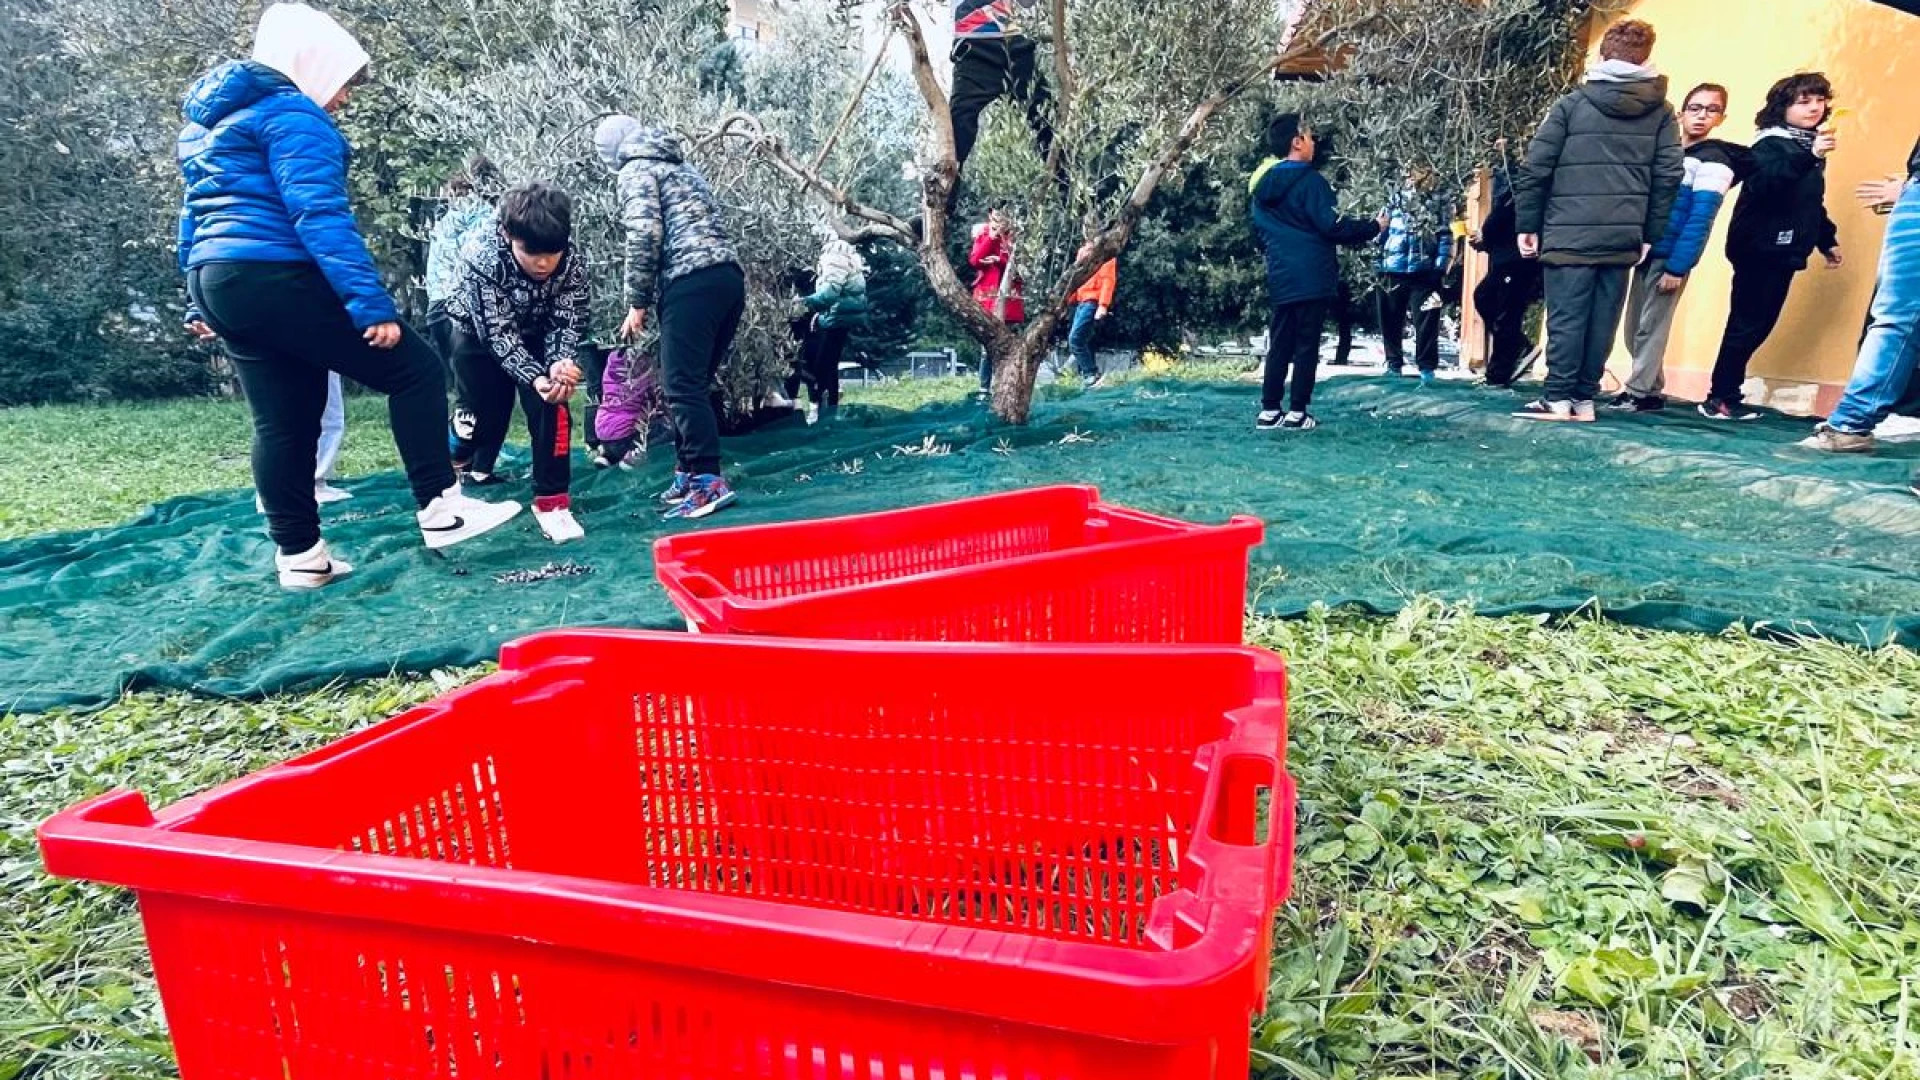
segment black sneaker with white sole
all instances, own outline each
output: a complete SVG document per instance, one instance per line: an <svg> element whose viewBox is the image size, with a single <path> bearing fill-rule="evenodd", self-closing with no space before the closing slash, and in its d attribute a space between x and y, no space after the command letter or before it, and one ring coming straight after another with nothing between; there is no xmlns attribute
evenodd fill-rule
<svg viewBox="0 0 1920 1080"><path fill-rule="evenodd" d="M1288 412L1279 425L1283 429L1304 431L1316 429L1318 424L1316 419L1309 413L1302 411Z"/></svg>
<svg viewBox="0 0 1920 1080"><path fill-rule="evenodd" d="M1657 395L1636 395L1629 392L1623 392L1615 396L1607 402L1606 408L1613 411L1636 412L1650 412L1664 410L1666 403L1664 397Z"/></svg>
<svg viewBox="0 0 1920 1080"><path fill-rule="evenodd" d="M1263 431L1279 430L1282 426L1286 415L1277 410L1264 410L1258 414L1254 425L1256 430Z"/></svg>
<svg viewBox="0 0 1920 1080"><path fill-rule="evenodd" d="M1726 422L1748 422L1760 419L1762 414L1739 403L1710 398L1697 407L1697 411L1703 416L1711 420Z"/></svg>

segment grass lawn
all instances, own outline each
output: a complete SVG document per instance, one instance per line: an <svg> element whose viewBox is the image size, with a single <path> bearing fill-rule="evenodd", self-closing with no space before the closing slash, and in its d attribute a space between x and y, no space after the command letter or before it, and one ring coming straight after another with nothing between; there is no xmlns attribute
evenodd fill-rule
<svg viewBox="0 0 1920 1080"><path fill-rule="evenodd" d="M1493 619L1419 603L1393 619L1335 613L1249 626L1251 639L1285 653L1293 669L1291 764L1301 795L1295 894L1277 926L1271 1005L1254 1036L1263 1074L1291 1078L1920 1077L1920 703L1920 658L1909 652L1641 632L1591 620ZM135 694L98 713L0 717L0 1080L171 1076L164 1031L130 898L108 891L41 876L30 830L45 814L109 786L135 786L161 804L370 723L479 672L345 685L317 694L237 704L178 695ZM157 497L246 483L244 409L228 402L147 407L0 411L0 446L39 446L36 465L0 456L0 533L109 524ZM354 401L346 473L381 467L392 453L375 400Z"/></svg>

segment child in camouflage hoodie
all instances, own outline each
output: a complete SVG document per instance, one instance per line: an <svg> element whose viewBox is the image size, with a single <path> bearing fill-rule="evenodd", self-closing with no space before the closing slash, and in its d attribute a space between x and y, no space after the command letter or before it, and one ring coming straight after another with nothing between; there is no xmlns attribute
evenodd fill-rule
<svg viewBox="0 0 1920 1080"><path fill-rule="evenodd" d="M635 340L644 328L648 311L658 308L661 376L674 431L678 461L674 478L662 496L669 518L700 519L732 503L736 495L721 476L718 420L708 391L730 349L745 307L745 278L726 230L724 214L701 171L686 161L680 139L663 129L646 127L631 117L617 115L602 121L595 133L596 146L606 164L617 173L617 192L626 239L625 294L629 312L621 328L622 339Z"/></svg>

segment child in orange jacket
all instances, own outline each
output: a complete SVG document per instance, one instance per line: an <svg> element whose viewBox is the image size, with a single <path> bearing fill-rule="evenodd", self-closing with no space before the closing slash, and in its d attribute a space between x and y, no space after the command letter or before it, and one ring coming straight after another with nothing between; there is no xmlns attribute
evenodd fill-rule
<svg viewBox="0 0 1920 1080"><path fill-rule="evenodd" d="M1096 388L1103 381L1093 347L1097 323L1109 315L1117 287L1117 260L1110 259L1098 268L1095 272L1072 296L1074 311L1068 343L1078 373L1084 381L1087 389ZM1090 242L1079 251L1078 258L1085 258L1092 246Z"/></svg>

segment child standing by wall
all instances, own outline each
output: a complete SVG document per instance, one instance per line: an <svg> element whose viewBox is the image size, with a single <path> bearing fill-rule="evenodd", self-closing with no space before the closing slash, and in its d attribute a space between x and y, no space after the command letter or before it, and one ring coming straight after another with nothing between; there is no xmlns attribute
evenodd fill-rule
<svg viewBox="0 0 1920 1080"><path fill-rule="evenodd" d="M1724 200L1747 167L1748 155L1744 147L1708 137L1723 123L1729 101L1726 88L1709 82L1690 90L1681 110L1681 134L1685 155L1684 176L1665 235L1651 249L1648 259L1633 272L1625 326L1625 343L1634 361L1625 390L1609 403L1610 408L1628 411L1656 411L1664 408L1664 359L1677 309L1689 276L1699 263Z"/></svg>
<svg viewBox="0 0 1920 1080"><path fill-rule="evenodd" d="M453 459L475 484L493 481L498 454L505 439L515 398L520 401L529 431L535 518L543 534L556 543L580 539L585 534L570 510L571 415L567 403L583 376L573 360L590 318L590 279L586 263L571 247L571 201L564 191L541 182L514 188L503 197L498 208L499 228L493 242L469 248L448 305L456 399Z"/></svg>
<svg viewBox="0 0 1920 1080"><path fill-rule="evenodd" d="M1704 417L1725 421L1755 420L1760 414L1742 404L1750 359L1775 328L1795 278L1817 248L1831 270L1843 265L1836 228L1824 208L1826 159L1838 145L1834 134L1820 130L1830 116L1833 89L1824 74L1803 72L1775 82L1755 120L1759 132L1751 151L1753 170L1736 205L1729 230L1726 253L1734 269L1730 312L1713 373L1709 398L1698 407Z"/></svg>
<svg viewBox="0 0 1920 1080"><path fill-rule="evenodd" d="M1593 422L1595 402L1625 307L1629 273L1664 235L1685 169L1676 117L1667 100L1667 80L1648 63L1656 37L1651 25L1629 18L1609 27L1600 46L1601 63L1589 71L1585 84L1556 103L1528 148L1525 167L1516 178L1516 219L1521 254L1542 261L1548 320L1547 375L1542 397L1515 414L1529 419Z"/></svg>

